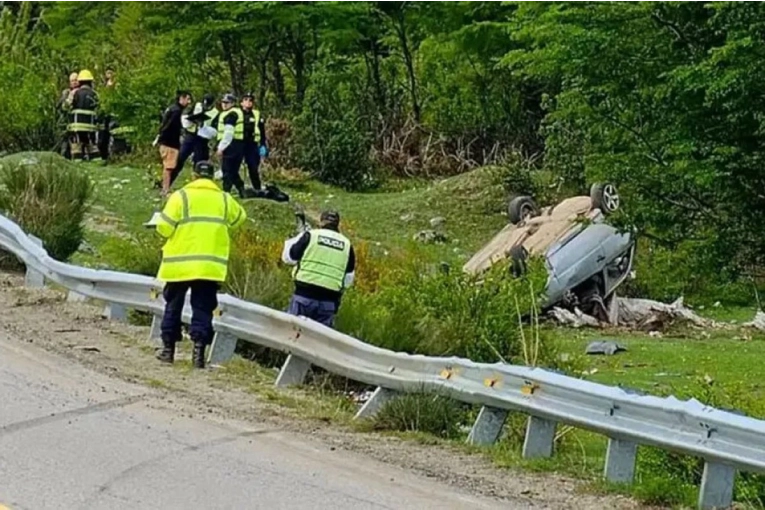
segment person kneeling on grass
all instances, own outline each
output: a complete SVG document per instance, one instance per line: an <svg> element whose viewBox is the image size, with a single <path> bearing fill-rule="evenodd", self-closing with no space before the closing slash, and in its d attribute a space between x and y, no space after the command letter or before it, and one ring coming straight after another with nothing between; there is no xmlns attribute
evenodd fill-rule
<svg viewBox="0 0 765 510"><path fill-rule="evenodd" d="M288 311L291 315L301 315L330 327L334 327L334 320L339 308L343 290L351 286L354 278L355 264L355 255L350 240L339 232L340 217L336 211L325 211L320 215L320 229L307 231L285 242L282 257L284 263L297 266L293 272L295 287Z"/></svg>
<svg viewBox="0 0 765 510"><path fill-rule="evenodd" d="M226 280L230 247L230 231L239 227L245 222L247 214L238 202L229 194L221 190L213 180L215 170L213 164L208 161L200 161L195 166L191 182L171 195L157 221L156 232L168 239L162 249L163 255L157 279L164 282L163 296L166 304L161 325L162 350L157 357L162 362L173 363L176 343L181 340L182 313L187 292L191 290L192 317L190 327L190 337L194 344L193 361L194 368L204 368L206 347L211 344L214 332L212 321L214 312L218 305L217 294L220 284Z"/></svg>

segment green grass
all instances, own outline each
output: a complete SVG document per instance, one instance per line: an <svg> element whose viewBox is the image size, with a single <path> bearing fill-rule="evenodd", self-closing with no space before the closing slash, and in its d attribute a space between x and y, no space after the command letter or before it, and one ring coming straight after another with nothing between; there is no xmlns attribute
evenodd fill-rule
<svg viewBox="0 0 765 510"><path fill-rule="evenodd" d="M600 383L637 389L656 395L698 396L711 379L714 385L734 388L743 401L765 400L765 391L759 380L765 352L765 334L736 328L705 331L677 328L658 337L620 330L577 330L543 326L543 332L557 341L561 352L576 358L583 378ZM396 182L375 193L349 193L311 181L294 180L278 174L269 180L278 184L315 219L325 206L339 209L346 230L354 240L367 240L378 252L409 248L413 234L430 228L430 218L444 216L448 244L421 246L416 254L431 260L461 264L505 224L503 191L490 171L484 170L435 183ZM112 236L147 234L141 225L160 206L159 193L146 170L128 166L82 165L83 170L91 173L97 189L87 239L96 253L78 253L74 263L108 266L109 262L99 251ZM606 438L589 432L561 427L554 458L529 461L520 457L525 418L517 414L506 427L508 436L493 449L473 449L487 452L498 465L541 471L553 470L589 480L599 480L605 456ZM258 394L262 398L320 420L349 425L354 411L348 401L336 392L305 388L277 391L272 388L275 372L238 358L223 370L214 372L213 385L236 384ZM595 482L592 489L604 492L629 492L644 501L675 505L692 505L696 491L671 481L658 482L641 459L635 485L627 488ZM271 238L285 238L295 233L292 205L263 200L245 200L251 226ZM715 320L745 322L753 318L755 309L708 307L698 312ZM614 339L625 345L629 351L610 356L584 356L586 344L597 339ZM400 434L430 441L434 437L411 431ZM188 168L181 177L182 182L188 178Z"/></svg>

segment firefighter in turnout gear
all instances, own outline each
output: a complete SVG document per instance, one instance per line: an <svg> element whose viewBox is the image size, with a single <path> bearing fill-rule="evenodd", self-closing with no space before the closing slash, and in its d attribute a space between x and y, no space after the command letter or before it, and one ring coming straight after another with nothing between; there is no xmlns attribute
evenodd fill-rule
<svg viewBox="0 0 765 510"><path fill-rule="evenodd" d="M96 134L98 130L97 119L97 112L99 104L98 96L93 88L94 77L89 70L84 69L80 71L77 78L79 86L73 94L69 112L69 123L67 129L70 134L71 157L76 160L91 159L97 159L99 155Z"/></svg>
<svg viewBox="0 0 765 510"><path fill-rule="evenodd" d="M247 214L232 196L221 190L213 180L215 170L213 164L208 161L201 161L195 165L192 182L172 194L156 222L156 231L167 240L162 250L163 256L157 279L165 283L163 294L166 304L161 326L162 350L158 356L159 360L168 363L174 362L175 344L182 340L181 325L182 313L187 292L191 291L190 302L192 309L192 316L189 332L193 345L193 365L197 368L204 368L206 347L211 344L213 336L213 314L218 305L217 294L220 284L226 280L230 247L230 231L241 226L246 220Z"/></svg>
<svg viewBox="0 0 765 510"><path fill-rule="evenodd" d="M330 327L334 327L334 320L339 308L343 291L352 285L355 273L355 254L350 240L339 232L340 217L336 211L326 211L321 214L319 229L306 231L293 238L286 241L283 249L282 260L287 264L296 266L293 272L295 288L289 307L288 313L306 317Z"/></svg>

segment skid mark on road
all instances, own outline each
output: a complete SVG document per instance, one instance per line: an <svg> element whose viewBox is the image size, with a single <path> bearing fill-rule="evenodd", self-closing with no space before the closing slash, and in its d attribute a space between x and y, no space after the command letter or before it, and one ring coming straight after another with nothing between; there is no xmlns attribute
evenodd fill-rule
<svg viewBox="0 0 765 510"><path fill-rule="evenodd" d="M0 427L0 437L17 432L37 427L62 420L73 418L106 411L127 406L140 401L148 397L148 394L142 394L108 401L59 413L55 413L45 416L17 422ZM1 506L0 510L3 510Z"/></svg>

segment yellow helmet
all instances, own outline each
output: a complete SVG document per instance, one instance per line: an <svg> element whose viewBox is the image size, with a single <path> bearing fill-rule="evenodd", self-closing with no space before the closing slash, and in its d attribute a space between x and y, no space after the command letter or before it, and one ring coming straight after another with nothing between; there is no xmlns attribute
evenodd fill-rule
<svg viewBox="0 0 765 510"><path fill-rule="evenodd" d="M79 72L78 77L78 81L93 81L94 79L93 75L92 74L89 70L85 69L84 69Z"/></svg>

